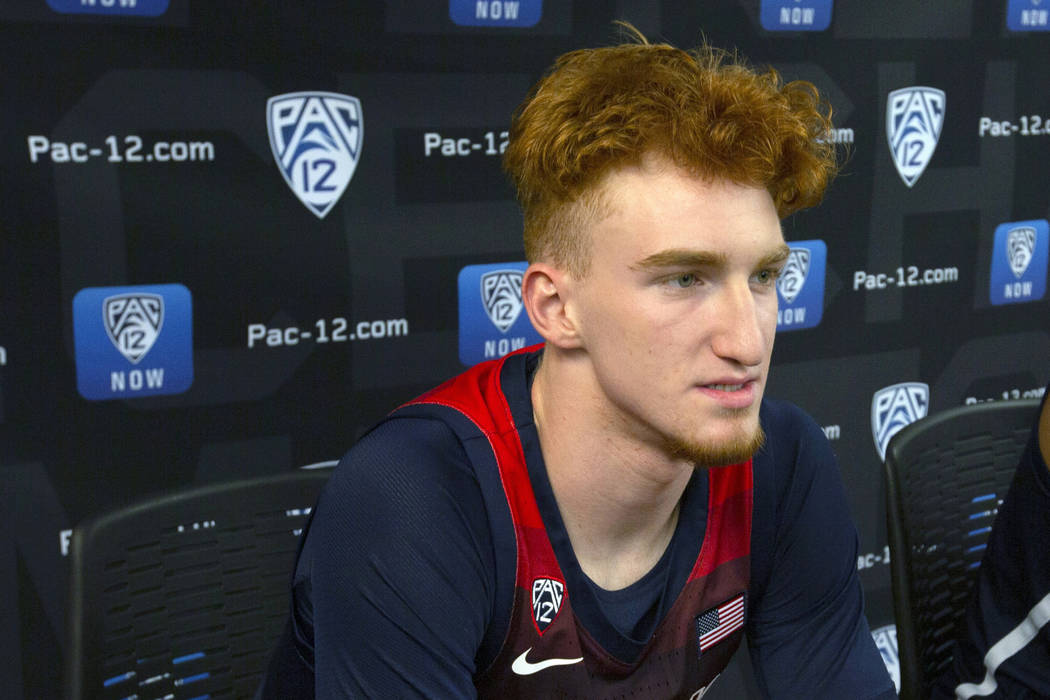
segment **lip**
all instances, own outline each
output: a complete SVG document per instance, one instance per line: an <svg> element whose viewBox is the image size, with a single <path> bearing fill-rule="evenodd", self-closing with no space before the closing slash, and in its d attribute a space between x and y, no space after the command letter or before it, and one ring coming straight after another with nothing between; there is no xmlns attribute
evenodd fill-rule
<svg viewBox="0 0 1050 700"><path fill-rule="evenodd" d="M756 401L758 389L758 382L754 379L724 379L697 386L700 392L717 403L721 407L733 409L741 409L750 407ZM713 387L736 387L735 389L727 390Z"/></svg>

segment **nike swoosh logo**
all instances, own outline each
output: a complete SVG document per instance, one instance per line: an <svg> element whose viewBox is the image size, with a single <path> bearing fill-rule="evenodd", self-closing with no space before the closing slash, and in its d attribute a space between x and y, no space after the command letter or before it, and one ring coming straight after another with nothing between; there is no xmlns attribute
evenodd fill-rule
<svg viewBox="0 0 1050 700"><path fill-rule="evenodd" d="M526 657L531 650L531 646L513 661L512 667L512 671L519 675L530 675L551 667L576 664L583 661L583 657L573 659L561 658L551 658L535 663L531 663L526 660Z"/></svg>

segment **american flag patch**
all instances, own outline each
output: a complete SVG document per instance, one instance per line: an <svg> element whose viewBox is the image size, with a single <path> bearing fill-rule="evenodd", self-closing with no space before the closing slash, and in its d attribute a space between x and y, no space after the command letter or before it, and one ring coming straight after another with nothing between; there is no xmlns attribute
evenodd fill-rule
<svg viewBox="0 0 1050 700"><path fill-rule="evenodd" d="M741 594L703 613L696 618L699 650L700 654L718 643L743 626L745 615L745 593Z"/></svg>

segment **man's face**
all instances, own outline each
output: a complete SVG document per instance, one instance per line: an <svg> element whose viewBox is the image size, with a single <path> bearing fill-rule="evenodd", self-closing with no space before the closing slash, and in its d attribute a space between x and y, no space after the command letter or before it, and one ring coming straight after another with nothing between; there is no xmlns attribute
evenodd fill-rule
<svg viewBox="0 0 1050 700"><path fill-rule="evenodd" d="M776 279L788 253L772 198L764 189L697 179L661 160L648 160L642 165L612 172L602 185L610 213L592 223L581 233L590 237L590 260L586 276L572 281L567 311L575 317L585 362L591 371L599 409L610 428L636 442L656 447L672 457L687 459L706 467L746 460L762 441L758 417L773 345L777 311Z"/></svg>

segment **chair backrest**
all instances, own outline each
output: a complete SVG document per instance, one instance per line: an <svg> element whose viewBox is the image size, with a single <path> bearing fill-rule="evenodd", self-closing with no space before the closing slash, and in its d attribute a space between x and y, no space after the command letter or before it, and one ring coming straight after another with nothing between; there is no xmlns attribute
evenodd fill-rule
<svg viewBox="0 0 1050 700"><path fill-rule="evenodd" d="M318 469L218 484L172 492L89 519L75 529L71 544L70 642L66 673L67 695L71 700L141 698L249 698L253 695L271 649L283 627L287 615L292 568L301 529L331 469Z"/></svg>
<svg viewBox="0 0 1050 700"><path fill-rule="evenodd" d="M933 683L952 661L952 643L961 628L970 594L998 507L1006 493L1038 412L1038 399L973 404L948 410L911 423L893 437L887 449L885 467L887 482L887 520L891 558L891 571L901 675L900 698L928 698Z"/></svg>

